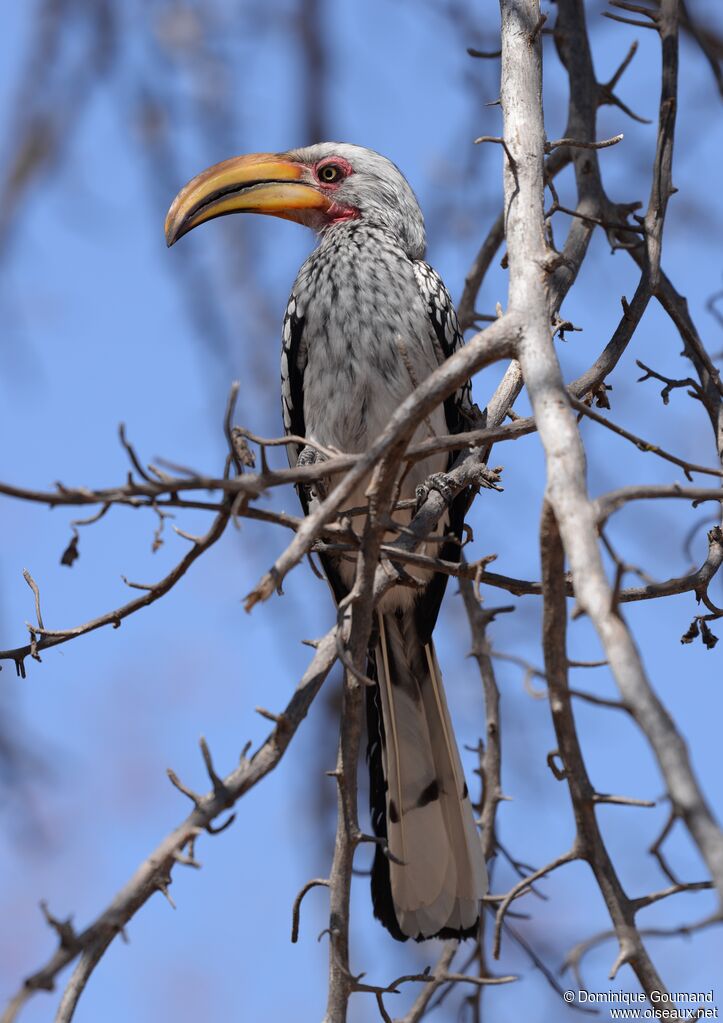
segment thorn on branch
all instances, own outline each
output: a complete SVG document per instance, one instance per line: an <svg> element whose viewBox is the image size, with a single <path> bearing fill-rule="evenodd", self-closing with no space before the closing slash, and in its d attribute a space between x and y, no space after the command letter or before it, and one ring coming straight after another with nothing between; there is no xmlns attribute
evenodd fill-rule
<svg viewBox="0 0 723 1023"><path fill-rule="evenodd" d="M520 860L513 856L507 848L496 838L495 846L507 861L520 878L524 878L529 874L534 873L536 868L530 864ZM546 901L549 897L533 888L531 890L541 899Z"/></svg>
<svg viewBox="0 0 723 1023"><path fill-rule="evenodd" d="M636 39L631 45L625 57L609 81L605 84L605 88L611 91L616 87L625 71L626 71L636 54L638 47L638 43Z"/></svg>
<svg viewBox="0 0 723 1023"><path fill-rule="evenodd" d="M542 11L539 16L538 20L533 28L529 38L530 45L534 45L543 27L548 19L548 15Z"/></svg>
<svg viewBox="0 0 723 1023"><path fill-rule="evenodd" d="M401 866L406 866L405 862L395 856L389 848L385 837L375 836L369 835L365 833L359 832L354 837L355 844L366 843L377 845L381 850L384 855L389 861Z"/></svg>
<svg viewBox="0 0 723 1023"><path fill-rule="evenodd" d="M598 150L610 147L616 145L624 139L624 134L620 133L607 139L596 141L591 141L579 140L567 137L551 141L545 142L545 153L549 154L555 149L563 147L578 148Z"/></svg>
<svg viewBox="0 0 723 1023"><path fill-rule="evenodd" d="M313 573L317 578L323 581L326 579L322 572L317 566L313 557L311 550L306 557L307 562Z"/></svg>
<svg viewBox="0 0 723 1023"><path fill-rule="evenodd" d="M614 21L633 26L649 29L657 30L657 26L653 24L637 19L629 19L611 12L602 12L602 16Z"/></svg>
<svg viewBox="0 0 723 1023"><path fill-rule="evenodd" d="M41 900L39 905L46 922L56 933L59 939L60 948L73 952L79 948L78 938L72 923L72 915L65 920L60 920L52 915L45 900Z"/></svg>
<svg viewBox="0 0 723 1023"><path fill-rule="evenodd" d="M40 604L40 596L39 589L31 574L27 569L23 569L23 576L26 582L31 589L34 595L35 608L37 623L40 630L44 630L44 626L42 616Z"/></svg>
<svg viewBox="0 0 723 1023"><path fill-rule="evenodd" d="M305 896L312 888L322 886L329 887L330 883L329 879L324 879L316 878L306 883L299 892L294 901L292 911L292 923L291 942L296 943L298 939L300 920L300 910L302 901Z"/></svg>
<svg viewBox="0 0 723 1023"><path fill-rule="evenodd" d="M277 714L262 707L258 706L254 708L256 713L257 713L264 718L274 723L279 731L284 731L288 730L289 724L288 720L284 714Z"/></svg>
<svg viewBox="0 0 723 1023"><path fill-rule="evenodd" d="M220 834L230 827L234 822L236 818L236 812L230 814L226 821L222 825L215 826L210 823L206 824L205 829L208 834L214 836Z"/></svg>
<svg viewBox="0 0 723 1023"><path fill-rule="evenodd" d="M592 797L593 803L604 804L609 804L648 808L653 808L657 805L655 801L651 801L628 797L595 792Z"/></svg>
<svg viewBox="0 0 723 1023"><path fill-rule="evenodd" d="M636 3L631 2L631 0L609 0L610 6L630 13L639 14L646 16L654 22L658 22L660 17L659 12L652 8Z"/></svg>
<svg viewBox="0 0 723 1023"><path fill-rule="evenodd" d="M212 784L215 796L226 800L229 795L229 791L224 782L216 772L213 763L210 751L205 739L202 735L199 740L199 744L207 773Z"/></svg>
<svg viewBox="0 0 723 1023"><path fill-rule="evenodd" d="M689 892L707 890L714 888L713 881L707 880L706 881L682 883L677 883L665 889L631 900L634 912L636 913L650 905L676 894L683 892Z"/></svg>
<svg viewBox="0 0 723 1023"><path fill-rule="evenodd" d="M173 528L174 532L182 538L187 540L195 545L199 545L202 541L202 537L192 534L186 532L178 527L174 525Z"/></svg>
<svg viewBox="0 0 723 1023"><path fill-rule="evenodd" d="M31 657L39 663L41 663L41 658L38 652L38 635L35 629L26 622L26 627L28 628L30 639L30 648L29 652Z"/></svg>
<svg viewBox="0 0 723 1023"><path fill-rule="evenodd" d="M562 781L567 778L567 771L564 766L559 766L557 762L558 760L562 763L561 755L559 750L555 750L548 753L546 760L548 766L557 780Z"/></svg>
<svg viewBox="0 0 723 1023"><path fill-rule="evenodd" d="M153 591L155 587L153 585L137 583L129 580L125 575L121 575L121 579L124 584L130 588L148 592Z"/></svg>
<svg viewBox="0 0 723 1023"><path fill-rule="evenodd" d="M182 793L191 800L196 808L200 806L202 798L201 795L197 793L182 783L177 774L171 768L167 768L167 775L172 784Z"/></svg>
<svg viewBox="0 0 723 1023"><path fill-rule="evenodd" d="M157 888L162 893L169 903L171 907L175 910L177 907L169 891L169 886L172 880L170 875L165 879L161 879L157 881Z"/></svg>
<svg viewBox="0 0 723 1023"><path fill-rule="evenodd" d="M483 605L483 598L480 587L482 575L486 570L489 564L497 559L497 554L491 554L469 564L470 568L475 570L475 576L473 582L473 591L475 599L479 605Z"/></svg>
<svg viewBox="0 0 723 1023"><path fill-rule="evenodd" d="M598 106L608 105L612 105L618 108L628 117L638 123L646 125L650 125L652 121L637 114L614 94L608 91L604 85L599 85L599 91Z"/></svg>
<svg viewBox="0 0 723 1023"><path fill-rule="evenodd" d="M440 979L445 983L453 983L466 982L478 986L497 985L510 983L519 980L518 975L494 976L488 976L484 977L461 973L445 973ZM521 916L521 914L516 914L508 913L509 916Z"/></svg>
<svg viewBox="0 0 723 1023"><path fill-rule="evenodd" d="M611 968L608 979L614 980L620 968L627 963L632 961L636 951L633 943L622 939L620 946L620 951Z"/></svg>
<svg viewBox="0 0 723 1023"><path fill-rule="evenodd" d="M164 472L157 466L152 463L148 463L148 471L162 483L173 483L174 479L172 476Z"/></svg>
<svg viewBox="0 0 723 1023"><path fill-rule="evenodd" d="M483 605L483 599L480 595L478 599L476 592L475 595L480 606L479 628L484 629L495 620L496 616L500 614L506 614L516 612L516 605L508 605L491 608L485 608ZM472 650L469 656L476 656L476 652ZM470 567L473 567L473 562Z"/></svg>
<svg viewBox="0 0 723 1023"><path fill-rule="evenodd" d="M468 47L466 51L470 57L481 59L495 59L501 57L501 50L487 51L482 51L472 47Z"/></svg>
<svg viewBox="0 0 723 1023"><path fill-rule="evenodd" d="M517 165L504 138L497 136L481 136L474 139L474 144L491 143L498 144L502 146L506 154L513 175L517 182Z"/></svg>
<svg viewBox="0 0 723 1023"><path fill-rule="evenodd" d="M188 866L197 869L201 869L201 863L197 861L192 853L186 854L177 849L173 854L174 861L182 865Z"/></svg>
<svg viewBox="0 0 723 1023"><path fill-rule="evenodd" d="M119 423L119 436L121 443L125 450L133 466L139 474L146 482L153 483L153 479L144 468L131 443L127 440L124 423ZM129 482L132 482L132 477L129 476Z"/></svg>
<svg viewBox="0 0 723 1023"><path fill-rule="evenodd" d="M166 519L175 517L172 513L159 508L154 501L151 505L151 507L158 517L159 522L157 527L154 531L151 547L151 552L156 553L163 545L163 540L162 536Z"/></svg>
<svg viewBox="0 0 723 1023"><path fill-rule="evenodd" d="M213 786L215 797L228 801L228 790L225 784L215 771L209 750L204 738L200 738L200 746L206 768ZM172 784L192 801L196 810L201 808L203 797L182 783L174 771L168 767L167 774ZM209 834L216 835L227 829L235 819L235 813L231 813L229 817L222 825L215 827L210 822L205 825L205 829Z"/></svg>
<svg viewBox="0 0 723 1023"><path fill-rule="evenodd" d="M76 519L71 521L70 525L75 531L75 527L91 525L100 520L109 510L111 506L111 502L104 502L98 512L84 519Z"/></svg>
<svg viewBox="0 0 723 1023"><path fill-rule="evenodd" d="M678 810L672 802L667 819L659 835L649 848L648 852L657 859L659 865L662 871L671 882L672 884L677 885L680 881L670 868L662 852L662 846L671 832L680 815Z"/></svg>
<svg viewBox="0 0 723 1023"><path fill-rule="evenodd" d="M240 387L240 381L234 381L231 386L224 417L224 433L227 440L229 451L229 456L234 465L238 476L242 475L245 467L255 467L255 459L241 428L233 425L233 419Z"/></svg>

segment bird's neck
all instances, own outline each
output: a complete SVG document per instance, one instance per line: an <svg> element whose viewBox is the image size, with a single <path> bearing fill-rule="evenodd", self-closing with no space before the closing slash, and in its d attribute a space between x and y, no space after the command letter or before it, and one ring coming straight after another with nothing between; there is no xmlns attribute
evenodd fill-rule
<svg viewBox="0 0 723 1023"><path fill-rule="evenodd" d="M332 251L340 247L358 249L360 253L367 252L373 253L375 249L395 250L402 257L413 259L420 257L409 252L404 240L388 225L365 218L358 218L351 220L334 222L321 230L318 251Z"/></svg>

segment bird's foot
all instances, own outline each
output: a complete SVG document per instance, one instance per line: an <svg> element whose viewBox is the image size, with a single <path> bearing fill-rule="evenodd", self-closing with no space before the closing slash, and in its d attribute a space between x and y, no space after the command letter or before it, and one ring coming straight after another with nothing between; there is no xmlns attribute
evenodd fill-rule
<svg viewBox="0 0 723 1023"><path fill-rule="evenodd" d="M307 444L300 453L297 459L297 467L301 467L310 466L326 460L325 456L316 449ZM325 499L326 493L326 488L321 480L318 480L304 485L310 497L313 496L321 500Z"/></svg>
<svg viewBox="0 0 723 1023"><path fill-rule="evenodd" d="M431 491L436 490L443 498L448 505L452 500L454 496L454 490L449 484L447 474L441 472L430 475L425 482L417 486L415 491L416 503L416 511L418 511L425 502Z"/></svg>
<svg viewBox="0 0 723 1023"><path fill-rule="evenodd" d="M322 459L323 456L314 448L307 444L300 453L297 459L297 467L311 465Z"/></svg>

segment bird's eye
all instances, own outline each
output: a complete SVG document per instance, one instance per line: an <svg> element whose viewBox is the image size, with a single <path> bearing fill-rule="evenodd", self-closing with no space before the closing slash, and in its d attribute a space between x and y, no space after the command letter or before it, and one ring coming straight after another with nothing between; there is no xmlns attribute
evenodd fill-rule
<svg viewBox="0 0 723 1023"><path fill-rule="evenodd" d="M318 170L319 179L326 183L336 182L342 175L341 168L335 164L326 164Z"/></svg>

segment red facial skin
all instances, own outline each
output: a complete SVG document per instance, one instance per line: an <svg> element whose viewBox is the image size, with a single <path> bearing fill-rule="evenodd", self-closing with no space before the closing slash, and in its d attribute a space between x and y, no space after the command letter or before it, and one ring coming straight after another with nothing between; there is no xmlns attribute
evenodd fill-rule
<svg viewBox="0 0 723 1023"><path fill-rule="evenodd" d="M332 156L326 158L311 168L316 180L316 186L325 194L331 198L345 179L354 173L352 166L344 158ZM328 224L334 224L359 218L360 212L356 208L332 202L325 216ZM320 175L323 168L329 165L333 165L341 170L341 176L333 182L324 181Z"/></svg>

